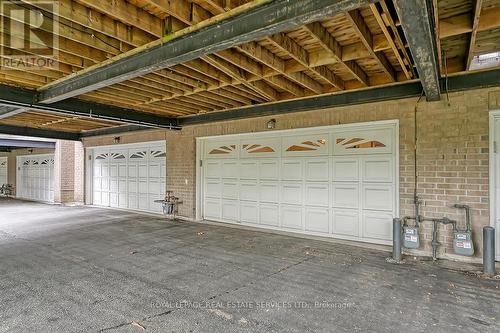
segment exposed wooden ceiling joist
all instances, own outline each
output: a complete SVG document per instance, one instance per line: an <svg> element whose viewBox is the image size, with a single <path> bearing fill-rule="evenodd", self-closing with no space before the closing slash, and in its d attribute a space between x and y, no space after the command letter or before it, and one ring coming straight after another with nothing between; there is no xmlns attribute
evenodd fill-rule
<svg viewBox="0 0 500 333"><path fill-rule="evenodd" d="M325 17L330 17L339 12L355 9L364 4L368 4L370 0L338 0L334 1L320 0L276 0L272 2L264 1L242 12L237 11L218 19L218 23L206 26L202 29L187 30L162 39L159 43L133 52L101 64L96 67L72 76L45 87L41 91L39 100L48 103L75 96L154 71L163 68L171 66L260 38L264 37L270 33L277 32L312 22ZM286 12L280 9L287 7Z"/></svg>

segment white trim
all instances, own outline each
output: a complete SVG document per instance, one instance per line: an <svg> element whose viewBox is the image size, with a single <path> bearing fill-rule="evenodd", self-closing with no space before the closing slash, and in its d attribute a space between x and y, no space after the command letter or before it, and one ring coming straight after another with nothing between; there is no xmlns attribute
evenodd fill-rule
<svg viewBox="0 0 500 333"><path fill-rule="evenodd" d="M400 215L400 152L399 138L400 140L399 125L399 119L390 120L367 122L333 125L293 129L268 131L222 135L199 137L196 138L196 210L195 215L197 221L203 220L204 215L202 202L203 198L203 169L200 164L204 156L204 146L206 141L214 139L248 138L265 135L267 137L280 137L288 133L295 135L312 134L327 130L332 130L358 128L365 130L376 129L390 125L394 127L393 136L393 155L395 160L394 167L394 195L395 207L394 212L396 217ZM311 232L302 231L298 232L303 235L308 235L324 237L326 239L330 238L345 239L363 242L373 242L370 244L379 244L390 245L390 242L373 239L374 240L362 240L358 238L354 239L337 235L334 236ZM292 229L288 230L261 225L259 223L258 228L295 233ZM244 223L237 223L212 219L214 222L254 227L258 227L255 225Z"/></svg>
<svg viewBox="0 0 500 333"><path fill-rule="evenodd" d="M496 137L495 120L500 118L500 110L493 110L489 112L489 196L490 218L490 226L496 228L496 222L499 218L496 214L495 206L497 201L496 188L496 168L500 168L500 165L496 165L495 152L495 135ZM500 250L497 245L496 252L496 260L500 262ZM496 230L496 243L499 244L500 230Z"/></svg>
<svg viewBox="0 0 500 333"><path fill-rule="evenodd" d="M202 194L203 192L202 183L203 185L203 169L201 166L202 160L202 156L204 145L204 141L196 137L196 162L195 171L196 187L195 191L196 195L195 200L195 221L201 221L203 216L202 206L202 196L197 194Z"/></svg>

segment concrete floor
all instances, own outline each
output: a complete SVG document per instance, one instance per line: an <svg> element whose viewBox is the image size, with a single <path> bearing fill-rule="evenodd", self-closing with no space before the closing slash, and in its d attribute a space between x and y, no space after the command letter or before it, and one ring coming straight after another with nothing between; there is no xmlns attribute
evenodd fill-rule
<svg viewBox="0 0 500 333"><path fill-rule="evenodd" d="M384 261L389 253L332 243L240 229L184 222L167 223L160 217L97 208L52 206L4 199L0 201L0 332L87 332L98 331L121 332L230 332L382 332L395 331L418 332L500 332L500 285L499 281L485 280L427 262L411 262L401 265L391 265Z"/></svg>

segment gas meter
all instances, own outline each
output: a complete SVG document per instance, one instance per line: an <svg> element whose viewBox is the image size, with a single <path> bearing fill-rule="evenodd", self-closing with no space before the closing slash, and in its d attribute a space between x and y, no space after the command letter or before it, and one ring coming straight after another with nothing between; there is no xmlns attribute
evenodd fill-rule
<svg viewBox="0 0 500 333"><path fill-rule="evenodd" d="M415 249L419 248L420 244L419 230L417 221L416 223L415 221L415 226L408 226L407 223L407 218L405 218L403 224L403 247L411 249Z"/></svg>
<svg viewBox="0 0 500 333"><path fill-rule="evenodd" d="M455 204L454 206L455 208L464 209L466 214L466 230L460 230L457 226L454 231L453 247L456 254L467 256L471 256L474 255L474 247L472 239L471 225L470 208L469 206L460 204Z"/></svg>

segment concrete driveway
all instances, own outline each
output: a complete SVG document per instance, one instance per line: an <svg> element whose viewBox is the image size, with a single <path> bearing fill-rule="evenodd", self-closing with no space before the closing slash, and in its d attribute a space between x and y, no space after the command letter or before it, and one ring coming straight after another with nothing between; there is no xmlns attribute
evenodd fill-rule
<svg viewBox="0 0 500 333"><path fill-rule="evenodd" d="M2 199L0 203L0 332L238 332L494 332L500 332L500 285L498 281L485 280L428 262L412 262L402 265L392 265L384 262L389 253L347 245L227 227L185 222L167 222L160 217L135 213L87 207L66 207Z"/></svg>

